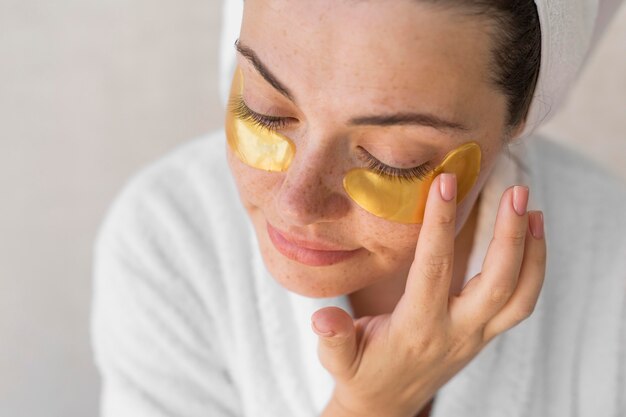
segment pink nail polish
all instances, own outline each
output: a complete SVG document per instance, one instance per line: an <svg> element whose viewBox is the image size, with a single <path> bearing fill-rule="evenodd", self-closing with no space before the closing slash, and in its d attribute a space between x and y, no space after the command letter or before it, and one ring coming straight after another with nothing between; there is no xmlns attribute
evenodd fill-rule
<svg viewBox="0 0 626 417"><path fill-rule="evenodd" d="M529 220L530 230L533 237L538 240L543 238L544 234L544 224L543 213L540 211L534 211L529 214Z"/></svg>
<svg viewBox="0 0 626 417"><path fill-rule="evenodd" d="M529 191L528 187L524 186L514 186L513 191L513 205L514 209L518 215L522 216L526 213L528 201Z"/></svg>
<svg viewBox="0 0 626 417"><path fill-rule="evenodd" d="M444 201L452 201L456 196L457 189L456 178L456 174L447 173L443 173L439 175L440 187L440 194Z"/></svg>

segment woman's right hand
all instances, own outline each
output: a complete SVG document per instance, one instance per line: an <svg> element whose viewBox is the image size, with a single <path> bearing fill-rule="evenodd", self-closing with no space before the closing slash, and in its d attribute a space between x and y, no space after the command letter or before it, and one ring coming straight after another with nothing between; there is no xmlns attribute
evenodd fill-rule
<svg viewBox="0 0 626 417"><path fill-rule="evenodd" d="M480 272L467 283L458 296L449 296L453 268L456 208L456 182L453 174L441 174L433 182L430 189L423 223L403 295L391 314L364 317L354 320L342 309L329 307L316 311L312 317L313 330L320 336L318 351L321 363L332 375L336 384L332 399L323 416L359 416L412 417L423 408L442 386L465 366L492 338L527 318L534 309L544 278L546 258L546 246L541 212L526 212L528 193L527 188L509 188L502 195L496 221L494 234Z"/></svg>

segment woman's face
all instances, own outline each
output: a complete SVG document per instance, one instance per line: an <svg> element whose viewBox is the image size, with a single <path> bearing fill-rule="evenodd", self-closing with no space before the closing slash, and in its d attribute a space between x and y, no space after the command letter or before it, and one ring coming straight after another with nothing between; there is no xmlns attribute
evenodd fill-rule
<svg viewBox="0 0 626 417"><path fill-rule="evenodd" d="M294 158L286 172L268 172L245 165L229 149L229 162L243 202L252 220L266 265L276 280L287 289L311 297L327 297L350 293L385 280L394 281L405 279L412 261L421 225L397 223L377 217L360 208L345 192L342 181L346 173L354 168L368 166L363 150L381 163L395 168L408 169L427 163L432 167L437 166L448 152L467 142L478 142L482 152L481 172L476 185L458 207L457 232L463 226L500 152L505 129L506 99L490 82L490 36L484 19L411 1L283 0L246 0L239 43L238 64L244 79L243 100L252 111L263 115L284 118L278 131L292 140L296 148Z"/></svg>

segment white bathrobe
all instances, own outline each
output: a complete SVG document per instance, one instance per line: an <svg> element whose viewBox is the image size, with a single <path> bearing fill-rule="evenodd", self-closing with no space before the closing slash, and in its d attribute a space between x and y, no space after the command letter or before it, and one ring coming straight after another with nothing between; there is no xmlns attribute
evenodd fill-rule
<svg viewBox="0 0 626 417"><path fill-rule="evenodd" d="M138 172L126 185L111 206L96 241L94 270L93 339L96 361L103 378L102 417L245 417L318 417L332 394L333 380L316 358L317 338L309 326L312 312L332 304L352 312L346 296L329 299L315 299L293 294L276 283L263 264L249 220L241 205L225 159L225 134L221 131L189 142ZM596 416L626 417L626 192L620 182L587 160L549 141L533 136L512 150L527 168L527 175L509 159L503 158L483 189L476 238L467 277L478 272L491 236L499 195L509 184L528 183L531 191L530 209L544 210L548 248L547 276L536 310L529 319L493 340L477 357L437 393L433 413L435 417Z"/></svg>

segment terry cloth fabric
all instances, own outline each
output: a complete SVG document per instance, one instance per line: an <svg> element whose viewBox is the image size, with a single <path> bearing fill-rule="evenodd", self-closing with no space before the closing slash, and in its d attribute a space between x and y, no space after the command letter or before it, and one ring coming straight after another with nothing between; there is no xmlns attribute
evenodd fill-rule
<svg viewBox="0 0 626 417"><path fill-rule="evenodd" d="M540 72L537 85L525 127L521 137L528 136L542 124L555 115L566 97L568 91L582 68L592 48L599 40L622 0L535 0L541 26L542 48ZM220 92L223 105L227 103L229 89L236 63L234 43L238 37L243 13L243 1L230 0L223 2L223 20L220 55Z"/></svg>
<svg viewBox="0 0 626 417"><path fill-rule="evenodd" d="M594 44L599 40L609 21L620 4L622 0L535 0L541 27L542 43L541 66L538 82L522 137L530 135L534 131L543 123L555 115L564 101L570 88L583 66Z"/></svg>
<svg viewBox="0 0 626 417"><path fill-rule="evenodd" d="M272 278L264 266L252 227L241 204L226 163L224 131L186 143L136 174L125 186L108 210L94 247L94 296L92 328L96 362L102 376L101 417L236 417L319 417L333 390L333 380L317 359L317 339L310 327L310 316L318 309L334 304L352 314L347 296L320 299L304 297L287 291ZM479 271L492 232L498 200L504 187L523 181L531 186L530 207L544 210L549 253L546 279L536 310L530 318L494 339L477 357L438 392L433 409L433 417L572 416L626 416L626 237L626 191L621 183L580 156L546 140L537 138L512 148L513 163L504 153L484 187L479 207L479 220L467 278Z"/></svg>

